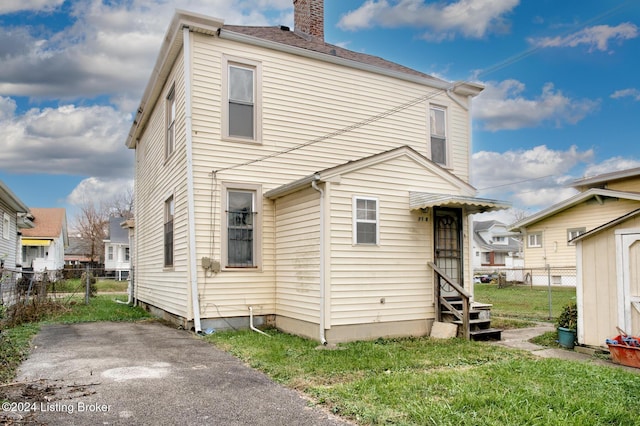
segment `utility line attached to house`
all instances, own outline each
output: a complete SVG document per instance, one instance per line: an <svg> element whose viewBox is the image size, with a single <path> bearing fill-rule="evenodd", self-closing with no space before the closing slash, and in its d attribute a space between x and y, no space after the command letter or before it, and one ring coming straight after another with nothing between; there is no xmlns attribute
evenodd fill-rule
<svg viewBox="0 0 640 426"><path fill-rule="evenodd" d="M230 170L249 165L259 162L298 150L349 132L389 116L425 101L431 99L439 94L452 90L456 85L465 84L470 84L471 80L464 80L452 83L445 88L436 90L416 98L361 121L345 127L298 145L251 160L212 171L214 175L219 172ZM541 50L545 46L539 45L512 56L489 67L477 73L474 77L479 78L511 65ZM612 15L634 1L628 0L627 1L604 12L586 21L578 26L570 28L557 37L562 37L581 29L608 16ZM483 188L484 190L493 188ZM537 178L532 180L543 179Z"/></svg>
<svg viewBox="0 0 640 426"><path fill-rule="evenodd" d="M446 89L438 89L416 98L412 99L405 103L384 111L368 118L319 137L284 150L273 153L251 160L224 168L218 169L213 171L214 175L220 172L229 170L263 161L272 158L318 143L360 128L368 124L372 123L430 99L447 90L453 89L455 85L460 83L451 83Z"/></svg>

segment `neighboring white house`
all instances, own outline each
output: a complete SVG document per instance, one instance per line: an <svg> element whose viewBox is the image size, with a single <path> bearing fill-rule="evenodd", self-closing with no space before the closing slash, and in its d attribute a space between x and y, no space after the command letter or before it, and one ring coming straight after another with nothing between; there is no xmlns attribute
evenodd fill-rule
<svg viewBox="0 0 640 426"><path fill-rule="evenodd" d="M124 217L109 217L109 234L108 238L104 240L105 246L105 272L113 273L117 281L128 279L130 266L130 256L129 233L127 229L123 228L122 224L126 221Z"/></svg>
<svg viewBox="0 0 640 426"><path fill-rule="evenodd" d="M31 208L30 210L33 217L34 228L22 230L22 265L24 270L33 270L34 272L53 271L64 269L64 257L65 249L68 244L66 213L64 208Z"/></svg>
<svg viewBox="0 0 640 426"><path fill-rule="evenodd" d="M452 83L376 57L323 42L323 2L318 0L294 1L295 28L231 26L216 18L180 11L173 18L125 145L135 150L135 300L145 308L195 330L248 325L251 317L258 323L270 322L282 330L326 342L428 334L441 309L435 286L448 290L429 264L433 263L468 292L473 292L470 226L472 214L508 207L504 202L475 198L476 190L469 184L471 100L484 89L476 83Z"/></svg>
<svg viewBox="0 0 640 426"><path fill-rule="evenodd" d="M473 264L474 270L497 270L507 268L515 268L523 266L523 262L521 257L522 245L519 238L519 234L507 231L506 225L496 220L488 221L473 221Z"/></svg>
<svg viewBox="0 0 640 426"><path fill-rule="evenodd" d="M8 269L14 270L21 265L21 242L20 231L34 226L29 218L30 212L29 208L0 180L0 217L2 221L0 227L0 265Z"/></svg>

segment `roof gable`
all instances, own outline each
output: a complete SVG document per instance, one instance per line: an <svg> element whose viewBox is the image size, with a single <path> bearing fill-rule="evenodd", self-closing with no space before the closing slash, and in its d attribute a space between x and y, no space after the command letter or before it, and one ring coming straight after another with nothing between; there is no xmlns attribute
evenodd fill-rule
<svg viewBox="0 0 640 426"><path fill-rule="evenodd" d="M552 206L528 217L509 226L509 230L517 230L521 228L529 226L548 218L560 212L564 211L592 198L614 198L640 201L640 193L633 193L621 191L606 190L606 189L591 188Z"/></svg>
<svg viewBox="0 0 640 426"><path fill-rule="evenodd" d="M610 182L633 178L640 176L640 168L634 168L625 170L602 174L595 176L579 179L572 182L571 186L577 189L582 190L591 187L596 187Z"/></svg>
<svg viewBox="0 0 640 426"><path fill-rule="evenodd" d="M347 162L337 166L325 169L292 182L271 190L265 193L265 197L272 199L276 199L297 191L308 186L314 181L319 182L336 180L342 175L363 169L401 157L406 157L411 159L427 172L439 177L457 189L464 196L473 196L476 191L473 187L445 169L425 157L410 147L405 146L404 146L356 160Z"/></svg>
<svg viewBox="0 0 640 426"><path fill-rule="evenodd" d="M323 61L383 74L396 78L408 80L431 87L446 90L464 97L478 95L484 88L481 84L466 82L448 82L402 65L375 56L352 51L326 43L322 40L312 37L305 37L298 32L285 30L286 27L256 27L224 25L224 20L181 10L177 10L168 28L155 65L144 92L141 102L125 143L128 148L135 148L140 135L151 115L146 106L153 106L160 95L161 89L183 45L183 30L207 34L221 38L308 57Z"/></svg>
<svg viewBox="0 0 640 426"><path fill-rule="evenodd" d="M34 218L33 221L34 227L30 229L24 229L22 232L23 236L33 238L46 238L51 239L60 237L62 235L66 244L68 240L66 220L66 213L64 208L30 208L31 212Z"/></svg>

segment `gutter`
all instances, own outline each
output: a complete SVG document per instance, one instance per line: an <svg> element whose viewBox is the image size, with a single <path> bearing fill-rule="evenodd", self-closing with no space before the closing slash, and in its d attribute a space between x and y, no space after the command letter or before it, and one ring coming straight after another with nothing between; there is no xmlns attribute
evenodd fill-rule
<svg viewBox="0 0 640 426"><path fill-rule="evenodd" d="M325 308L326 304L325 279L325 238L324 234L325 226L324 203L325 205L324 191L316 185L319 178L315 178L311 183L312 188L320 193L320 245L319 249L320 253L319 277L320 281L320 302L319 325L319 338L322 345L327 345L327 341L325 337Z"/></svg>
<svg viewBox="0 0 640 426"><path fill-rule="evenodd" d="M195 228L195 210L194 191L193 160L192 117L191 98L191 69L190 58L191 54L190 35L190 30L186 25L183 29L185 97L186 152L187 180L187 198L188 228L189 260L189 277L191 288L191 299L194 321L195 332L199 335L202 331L201 328L198 283Z"/></svg>

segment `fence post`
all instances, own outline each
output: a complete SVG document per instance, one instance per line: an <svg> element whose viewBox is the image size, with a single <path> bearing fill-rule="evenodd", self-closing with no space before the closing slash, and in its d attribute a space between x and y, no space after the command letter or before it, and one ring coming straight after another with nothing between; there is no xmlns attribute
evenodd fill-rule
<svg viewBox="0 0 640 426"><path fill-rule="evenodd" d="M551 320L552 318L552 302L551 281L551 277L550 264L546 264L548 279L548 296L549 310L549 314L548 319Z"/></svg>
<svg viewBox="0 0 640 426"><path fill-rule="evenodd" d="M85 284L85 304L89 305L90 293L90 280L91 282L90 275L90 269L88 264L87 263L85 270L86 283Z"/></svg>

